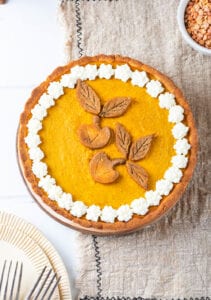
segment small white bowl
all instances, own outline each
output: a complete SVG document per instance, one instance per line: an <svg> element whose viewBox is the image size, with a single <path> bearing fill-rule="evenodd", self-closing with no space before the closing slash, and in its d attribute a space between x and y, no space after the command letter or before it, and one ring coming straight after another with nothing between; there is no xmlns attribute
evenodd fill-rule
<svg viewBox="0 0 211 300"><path fill-rule="evenodd" d="M177 14L177 19L179 27L179 29L185 41L195 50L205 55L211 55L211 49L209 49L200 45L192 39L188 32L187 31L185 25L184 17L187 4L188 4L189 0L180 0L180 3L178 7Z"/></svg>

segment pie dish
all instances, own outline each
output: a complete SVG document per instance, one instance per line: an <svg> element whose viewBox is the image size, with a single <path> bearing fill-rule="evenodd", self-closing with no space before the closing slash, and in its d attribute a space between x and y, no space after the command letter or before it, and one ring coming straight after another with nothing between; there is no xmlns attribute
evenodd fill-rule
<svg viewBox="0 0 211 300"><path fill-rule="evenodd" d="M100 234L120 234L134 231L156 220L167 212L179 200L191 178L196 163L197 145L197 135L191 110L182 93L169 78L153 68L133 59L116 55L108 56L101 55L93 57L85 57L58 68L38 87L32 93L21 116L17 139L19 165L28 188L40 205L55 218L67 225L84 232Z"/></svg>

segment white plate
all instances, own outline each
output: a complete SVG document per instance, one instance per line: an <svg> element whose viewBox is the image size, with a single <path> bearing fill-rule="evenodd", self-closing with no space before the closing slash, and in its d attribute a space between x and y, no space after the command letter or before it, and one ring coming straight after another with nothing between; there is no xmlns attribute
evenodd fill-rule
<svg viewBox="0 0 211 300"><path fill-rule="evenodd" d="M5 272L6 275L8 271L10 261L12 261L11 274L15 274L14 273L16 261L23 263L23 274L21 284L20 297L22 298L26 297L34 283L35 283L44 266L46 266L48 270L52 267L48 258L42 250L37 243L36 243L29 237L24 233L20 231L5 225L0 225L0 270L4 269L3 268L5 258L7 261ZM59 294L58 289L55 292L54 299L59 299ZM12 285L13 276L10 276L9 287ZM2 291L6 283L6 276L3 282ZM16 282L17 285L17 279Z"/></svg>
<svg viewBox="0 0 211 300"><path fill-rule="evenodd" d="M0 212L0 227L7 227L10 232L14 232L13 240L18 231L24 237L24 241L29 240L31 241L33 245L36 249L36 255L41 252L42 254L42 267L39 267L39 264L34 265L35 270L39 270L34 272L40 272L40 268L41 270L45 264L43 266L44 260L44 255L48 261L48 265L50 264L58 276L62 276L59 286L58 291L59 289L59 297L57 293L56 299L68 300L72 300L69 282L68 275L62 261L60 257L49 241L43 236L41 232L32 225L28 223L24 220L18 217L4 212ZM24 245L27 245L27 242L24 242ZM10 233L7 235L9 236L12 234ZM25 250L28 251L29 247ZM26 260L26 266L28 263ZM38 261L40 259L37 257ZM2 256L0 251L1 258Z"/></svg>

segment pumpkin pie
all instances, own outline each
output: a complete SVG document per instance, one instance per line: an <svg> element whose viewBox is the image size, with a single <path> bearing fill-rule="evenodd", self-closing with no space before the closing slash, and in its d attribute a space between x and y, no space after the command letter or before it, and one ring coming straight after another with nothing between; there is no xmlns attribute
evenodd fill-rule
<svg viewBox="0 0 211 300"><path fill-rule="evenodd" d="M191 110L182 93L169 78L158 71L136 60L127 57L98 55L94 57L85 57L58 68L42 83L33 91L21 115L17 141L19 165L28 188L40 205L52 216L69 226L85 232L101 234L114 234L130 232L142 227L156 220L167 212L179 200L191 178L196 163L197 143L197 135Z"/></svg>

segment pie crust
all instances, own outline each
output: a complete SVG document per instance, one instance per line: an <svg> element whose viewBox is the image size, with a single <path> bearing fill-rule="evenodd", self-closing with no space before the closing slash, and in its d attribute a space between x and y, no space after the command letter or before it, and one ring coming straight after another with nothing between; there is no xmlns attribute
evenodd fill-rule
<svg viewBox="0 0 211 300"><path fill-rule="evenodd" d="M115 234L120 234L132 232L141 228L155 221L168 212L178 201L184 192L193 173L197 158L197 132L194 123L192 112L182 93L169 78L153 68L129 57L124 57L117 55L99 55L94 57L84 57L78 60L71 62L67 65L62 67L58 67L46 80L33 90L31 95L26 104L23 113L21 114L19 127L17 137L17 150L20 169L26 184L30 192L44 210L53 217L62 223L70 227L86 233L90 233L102 235ZM180 182L176 184L168 196L163 197L159 206L151 206L148 213L143 216L133 215L132 219L127 222L121 222L117 220L113 223L107 223L100 221L89 221L84 217L78 218L73 216L66 210L59 207L57 203L49 199L44 191L38 187L38 180L32 171L32 163L29 157L27 146L24 139L27 134L27 124L31 116L31 111L41 96L47 89L50 82L58 80L61 76L69 71L73 67L77 65L83 66L92 63L100 64L102 63L109 64L127 64L133 69L144 71L150 74L156 79L162 82L163 86L171 93L175 95L178 104L184 108L184 113L189 130L188 140L191 146L189 153L189 158L188 165L183 171L183 176Z"/></svg>

